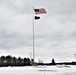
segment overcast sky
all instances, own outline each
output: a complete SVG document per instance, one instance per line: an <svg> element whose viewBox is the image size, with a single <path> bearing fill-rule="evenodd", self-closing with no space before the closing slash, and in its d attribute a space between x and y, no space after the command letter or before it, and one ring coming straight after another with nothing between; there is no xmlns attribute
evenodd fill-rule
<svg viewBox="0 0 76 75"><path fill-rule="evenodd" d="M3 55L8 55L25 57L29 57L30 59L30 53L32 53L33 42L32 37L32 28L34 13L32 7L37 8L45 8L45 9L47 12L47 14L42 14L38 16L40 16L40 20L36 20L34 21L35 29L35 60L37 61L39 59L43 60L45 62L51 62L51 59L54 58L55 58L56 61L73 61L75 60L74 55L76 52L76 0L0 0L0 56Z"/></svg>

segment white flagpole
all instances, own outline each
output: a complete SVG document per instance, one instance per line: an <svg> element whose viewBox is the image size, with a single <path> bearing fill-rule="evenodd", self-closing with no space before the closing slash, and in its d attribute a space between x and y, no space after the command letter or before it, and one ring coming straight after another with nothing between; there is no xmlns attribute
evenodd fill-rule
<svg viewBox="0 0 76 75"><path fill-rule="evenodd" d="M34 7L32 7L33 9L33 58L35 62L35 42L34 39L35 41L34 30L34 18L35 20L34 13Z"/></svg>

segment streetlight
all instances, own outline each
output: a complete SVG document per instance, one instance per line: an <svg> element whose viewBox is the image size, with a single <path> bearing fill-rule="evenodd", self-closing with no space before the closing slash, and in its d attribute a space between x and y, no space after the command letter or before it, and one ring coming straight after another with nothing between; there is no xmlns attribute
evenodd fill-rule
<svg viewBox="0 0 76 75"><path fill-rule="evenodd" d="M76 65L76 54L74 54L75 60L75 67Z"/></svg>

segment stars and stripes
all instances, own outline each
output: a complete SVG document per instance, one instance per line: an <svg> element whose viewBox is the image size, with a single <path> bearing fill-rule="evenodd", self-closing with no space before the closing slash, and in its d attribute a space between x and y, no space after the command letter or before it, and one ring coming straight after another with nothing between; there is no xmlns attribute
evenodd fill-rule
<svg viewBox="0 0 76 75"><path fill-rule="evenodd" d="M43 8L39 8L41 9L34 9L36 15L39 14L46 14L47 13L45 9Z"/></svg>

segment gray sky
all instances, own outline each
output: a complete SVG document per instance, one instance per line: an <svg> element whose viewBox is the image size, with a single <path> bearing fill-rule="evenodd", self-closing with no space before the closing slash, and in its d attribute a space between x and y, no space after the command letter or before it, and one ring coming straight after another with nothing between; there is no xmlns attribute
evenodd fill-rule
<svg viewBox="0 0 76 75"><path fill-rule="evenodd" d="M40 20L36 20L35 23L35 45L36 61L39 59L43 60L45 63L46 61L51 62L52 57L53 59L54 57L56 61L73 61L74 59L74 55L76 52L76 0L0 0L0 55L8 55L26 57L30 57L30 53L32 53L32 19L33 15L34 15L32 7L37 8L45 8L47 12L47 14L43 14L39 15L41 18Z"/></svg>

